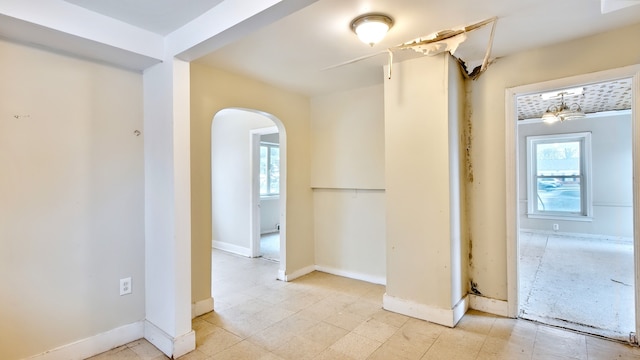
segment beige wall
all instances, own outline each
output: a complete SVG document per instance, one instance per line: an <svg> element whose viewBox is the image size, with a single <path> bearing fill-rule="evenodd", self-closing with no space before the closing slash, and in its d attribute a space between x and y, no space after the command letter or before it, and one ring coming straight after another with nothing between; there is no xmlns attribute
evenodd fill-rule
<svg viewBox="0 0 640 360"><path fill-rule="evenodd" d="M233 107L260 110L271 114L280 120L285 125L287 144L287 220L286 224L287 240L286 256L287 274L314 264L312 192L310 186L310 110L308 98L278 89L257 81L225 72L201 64L191 63L191 153L192 189L192 301L196 302L211 297L211 242L212 238L211 225L211 147L210 130L213 117L220 110Z"/></svg>
<svg viewBox="0 0 640 360"><path fill-rule="evenodd" d="M384 201L384 90L382 84L311 98L312 179L314 206L314 221L315 263L320 269L337 274L377 283L386 283L386 251Z"/></svg>
<svg viewBox="0 0 640 360"><path fill-rule="evenodd" d="M23 358L143 320L145 316L144 243L144 198L142 75L21 45L0 41L0 182L0 275L0 359ZM133 294L119 296L119 279L132 276ZM133 135L135 130L142 131L142 136ZM13 115L24 115L17 119Z"/></svg>
<svg viewBox="0 0 640 360"><path fill-rule="evenodd" d="M331 94L313 97L311 101L312 133L312 186L316 188L373 189L384 189L384 93L383 84Z"/></svg>
<svg viewBox="0 0 640 360"><path fill-rule="evenodd" d="M466 295L465 262L463 258L462 233L460 220L463 208L460 178L459 126L463 120L464 86L457 63L449 56L439 55L405 61L394 66L394 76L385 82L385 174L387 188L386 197L387 289L385 308L451 326L458 321L451 311L462 296ZM387 303L387 298L411 302L410 306L393 308L395 301Z"/></svg>
<svg viewBox="0 0 640 360"><path fill-rule="evenodd" d="M471 82L471 104L473 111L471 117L473 127L471 155L473 167L473 183L467 183L470 209L469 215L472 253L472 262L470 268L470 276L485 297L507 300L507 268L505 206L505 89L522 85L621 67L640 63L640 43L636 40L640 30L639 24L612 32L526 52L499 59L476 81Z"/></svg>

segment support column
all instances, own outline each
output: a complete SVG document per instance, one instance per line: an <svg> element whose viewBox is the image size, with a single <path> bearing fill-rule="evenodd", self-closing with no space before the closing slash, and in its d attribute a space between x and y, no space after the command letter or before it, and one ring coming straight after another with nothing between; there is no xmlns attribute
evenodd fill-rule
<svg viewBox="0 0 640 360"><path fill-rule="evenodd" d="M385 82L385 161L387 237L387 292L382 303L385 309L452 327L457 323L467 310L467 270L466 247L462 241L462 200L460 142L459 127L463 118L464 81L457 64L447 53L431 57L422 57L394 65L393 77Z"/></svg>
<svg viewBox="0 0 640 360"><path fill-rule="evenodd" d="M168 356L176 358L195 349L195 333L191 328L191 251L190 164L189 63L171 58L144 71L144 77L145 197L145 301L146 308L145 338Z"/></svg>

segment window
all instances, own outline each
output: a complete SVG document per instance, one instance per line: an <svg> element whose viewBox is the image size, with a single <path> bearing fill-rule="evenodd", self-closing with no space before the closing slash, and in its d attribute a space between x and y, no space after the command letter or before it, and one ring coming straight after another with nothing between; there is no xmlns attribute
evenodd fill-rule
<svg viewBox="0 0 640 360"><path fill-rule="evenodd" d="M279 178L279 164L280 157L279 148L279 144L260 142L260 196L275 196L279 195L279 189L280 185Z"/></svg>
<svg viewBox="0 0 640 360"><path fill-rule="evenodd" d="M569 217L577 220L590 220L591 212L591 183L590 179L591 155L591 133L575 133L571 134L536 136L527 137L528 173L528 217L551 218Z"/></svg>

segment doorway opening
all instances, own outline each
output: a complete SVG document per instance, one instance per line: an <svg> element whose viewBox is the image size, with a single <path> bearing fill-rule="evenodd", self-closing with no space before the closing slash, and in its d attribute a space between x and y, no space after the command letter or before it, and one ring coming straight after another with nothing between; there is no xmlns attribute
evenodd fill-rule
<svg viewBox="0 0 640 360"><path fill-rule="evenodd" d="M634 208L638 194L638 182L633 180L633 175L638 169L633 162L635 147L633 134L638 130L636 114L631 110L637 79L636 71L626 70L626 76L611 73L579 77L509 89L507 100L507 127L507 147L513 146L507 177L508 199L507 219L509 254L509 315L613 339L636 342L637 323L637 240L633 235L638 223ZM585 118L546 124L539 118L549 106L541 101L541 95L578 87L585 91L575 99L587 114ZM597 106L610 108L593 111ZM614 97L626 103L612 101Z"/></svg>
<svg viewBox="0 0 640 360"><path fill-rule="evenodd" d="M251 162L253 183L252 188L252 202L253 206L252 227L252 257L260 256L268 260L280 261L280 159L281 155L279 133L277 127L272 127L252 130L252 157Z"/></svg>
<svg viewBox="0 0 640 360"><path fill-rule="evenodd" d="M231 108L222 110L215 115L211 126L212 232L213 236L212 243L213 248L247 257L264 257L279 261L278 279L286 268L286 178L286 133L282 122L274 116L260 111L248 109ZM261 240L261 234L272 235Z"/></svg>

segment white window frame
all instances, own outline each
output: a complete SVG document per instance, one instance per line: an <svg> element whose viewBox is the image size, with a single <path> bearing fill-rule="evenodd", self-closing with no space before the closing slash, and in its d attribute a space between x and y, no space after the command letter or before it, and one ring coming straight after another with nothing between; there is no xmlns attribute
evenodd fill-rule
<svg viewBox="0 0 640 360"><path fill-rule="evenodd" d="M270 148L280 148L280 144L276 143L261 141L259 144L259 148L263 147L267 147L267 174L269 174L271 167L271 153ZM265 199L274 199L278 198L280 194L279 189L277 193L268 192L270 188L270 177L267 175L267 194L260 194L260 198Z"/></svg>
<svg viewBox="0 0 640 360"><path fill-rule="evenodd" d="M574 133L530 136L527 137L527 175L528 213L528 218L551 219L581 221L591 221L593 212L592 199L592 167L591 144L591 132ZM580 179L581 183L581 210L579 213L555 211L541 211L536 208L538 191L537 174L537 159L535 147L538 144L564 142L576 142L580 142L581 150L580 164L581 170L581 175Z"/></svg>

